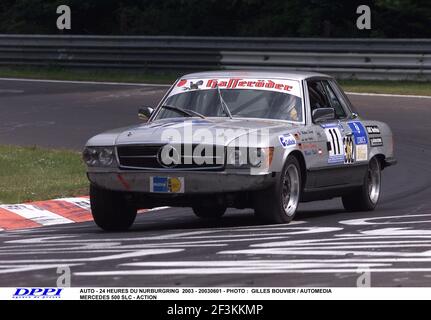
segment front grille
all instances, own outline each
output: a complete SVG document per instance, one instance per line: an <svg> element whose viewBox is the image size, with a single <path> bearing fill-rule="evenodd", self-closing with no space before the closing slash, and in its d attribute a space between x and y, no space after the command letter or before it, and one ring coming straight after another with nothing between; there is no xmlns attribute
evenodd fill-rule
<svg viewBox="0 0 431 320"><path fill-rule="evenodd" d="M167 166L163 164L160 158L161 149L166 145L126 145L124 146L117 146L117 151L120 167L126 169L155 169L178 170L222 170L224 167L224 161L225 155L223 146L205 146L199 145L200 149L196 150L198 145L192 145L192 147L183 145L172 145L178 152L180 156L179 163L172 166ZM192 155L196 155L198 150L202 150L201 154L207 160L202 163L198 162L200 160ZM207 154L204 152L206 151L210 152Z"/></svg>

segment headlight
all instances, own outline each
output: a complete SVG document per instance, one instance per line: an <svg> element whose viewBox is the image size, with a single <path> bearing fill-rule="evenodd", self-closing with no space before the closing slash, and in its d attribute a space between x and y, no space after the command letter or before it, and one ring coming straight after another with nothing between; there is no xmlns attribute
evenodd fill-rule
<svg viewBox="0 0 431 320"><path fill-rule="evenodd" d="M260 148L250 148L248 154L249 157L248 162L252 167L259 167L261 164L263 159L262 158L262 149Z"/></svg>
<svg viewBox="0 0 431 320"><path fill-rule="evenodd" d="M102 148L99 153L98 158L99 161L102 166L110 166L113 162L114 158L114 154L113 149L109 148Z"/></svg>
<svg viewBox="0 0 431 320"><path fill-rule="evenodd" d="M268 168L272 161L274 147L266 148L228 148L227 153L227 165L231 167L237 167L246 168L253 167L257 168L263 166Z"/></svg>
<svg viewBox="0 0 431 320"><path fill-rule="evenodd" d="M239 167L244 165L247 164L247 149L245 148L241 148L235 147L237 148L228 148L227 153L227 164L230 166Z"/></svg>
<svg viewBox="0 0 431 320"><path fill-rule="evenodd" d="M84 149L83 154L83 159L85 163L89 166L93 166L97 165L98 159L97 149L88 147Z"/></svg>
<svg viewBox="0 0 431 320"><path fill-rule="evenodd" d="M107 167L111 166L114 162L115 158L114 148L110 147L86 147L83 152L83 159L85 163L89 166L100 166Z"/></svg>

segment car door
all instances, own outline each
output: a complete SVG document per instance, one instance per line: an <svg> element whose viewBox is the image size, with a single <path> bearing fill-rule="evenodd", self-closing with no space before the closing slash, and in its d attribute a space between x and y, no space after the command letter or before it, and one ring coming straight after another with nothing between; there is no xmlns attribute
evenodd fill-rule
<svg viewBox="0 0 431 320"><path fill-rule="evenodd" d="M363 183L364 173L366 167L368 163L368 136L365 127L355 110L352 112L352 106L335 81L331 80L322 82L326 91L331 105L335 110L337 118L344 134L344 138L343 142L344 146L344 167L347 169L343 171L348 174L346 184L357 185Z"/></svg>
<svg viewBox="0 0 431 320"><path fill-rule="evenodd" d="M317 188L335 186L340 185L345 183L345 177L342 173L344 162L344 145L345 129L337 117L345 117L344 110L338 110L333 106L336 106L335 102L331 100L326 87L329 83L325 80L316 80L312 79L307 81L307 88L311 114L317 109L322 108L334 108L337 116L336 119L326 121L313 124L313 129L316 133L316 144L318 148L318 156L307 159L309 166L309 179L307 185L310 188ZM304 152L306 157L308 155Z"/></svg>

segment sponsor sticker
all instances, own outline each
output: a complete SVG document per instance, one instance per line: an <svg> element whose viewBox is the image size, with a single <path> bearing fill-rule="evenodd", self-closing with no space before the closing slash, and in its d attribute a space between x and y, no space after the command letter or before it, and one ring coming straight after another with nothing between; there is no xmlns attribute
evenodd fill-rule
<svg viewBox="0 0 431 320"><path fill-rule="evenodd" d="M370 126L366 126L367 133L370 134L380 134L380 130L378 126L376 125L372 125Z"/></svg>
<svg viewBox="0 0 431 320"><path fill-rule="evenodd" d="M357 145L361 145L366 144L368 143L366 131L364 127L361 122L357 121L353 121L355 122L349 122L348 124L351 130L354 137L355 143Z"/></svg>
<svg viewBox="0 0 431 320"><path fill-rule="evenodd" d="M289 133L288 134L284 134L279 136L279 141L283 148L286 148L292 145L296 145L296 141L293 135Z"/></svg>
<svg viewBox="0 0 431 320"><path fill-rule="evenodd" d="M370 138L370 145L373 147L383 146L383 141L381 137L372 137L374 138Z"/></svg>
<svg viewBox="0 0 431 320"><path fill-rule="evenodd" d="M262 79L254 78L239 78L218 78L196 79L180 79L171 92L170 96L182 93L187 91L200 90L209 90L218 88L223 89L250 89L272 91L285 93L301 97L301 92L299 82L294 80L260 78Z"/></svg>
<svg viewBox="0 0 431 320"><path fill-rule="evenodd" d="M312 150L305 150L304 153L306 156L310 156L314 154L313 153Z"/></svg>
<svg viewBox="0 0 431 320"><path fill-rule="evenodd" d="M344 141L345 154L344 163L346 164L350 164L354 162L355 161L354 148L353 140L351 136L348 136L344 138Z"/></svg>
<svg viewBox="0 0 431 320"><path fill-rule="evenodd" d="M156 176L154 177L150 177L150 192L159 193L184 193L184 177L164 177Z"/></svg>
<svg viewBox="0 0 431 320"><path fill-rule="evenodd" d="M339 128L341 127L337 124L333 123L328 123L330 124L320 124L321 127L325 129L326 128L335 128L335 127Z"/></svg>
<svg viewBox="0 0 431 320"><path fill-rule="evenodd" d="M342 135L338 126L336 125L330 126L324 128L328 143L328 149L329 153L328 162L330 164L344 163L345 159L345 149L343 140Z"/></svg>
<svg viewBox="0 0 431 320"><path fill-rule="evenodd" d="M368 148L366 144L364 145L357 145L356 148L356 161L367 161L368 159Z"/></svg>

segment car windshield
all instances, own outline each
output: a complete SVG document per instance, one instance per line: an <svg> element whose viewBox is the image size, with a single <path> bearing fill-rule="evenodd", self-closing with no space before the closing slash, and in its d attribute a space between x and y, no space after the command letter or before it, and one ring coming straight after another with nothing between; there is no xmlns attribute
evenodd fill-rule
<svg viewBox="0 0 431 320"><path fill-rule="evenodd" d="M302 112L302 99L295 95L285 92L279 92L274 90L252 89L240 88L242 89L224 89L220 87L205 89L198 88L193 90L187 89L182 92L178 90L174 91L162 104L172 106L197 112L202 115L208 117L228 117L227 113L222 104L224 102L233 117L275 119L301 122L303 117ZM162 108L155 118L160 119L187 116L171 109L166 108Z"/></svg>

